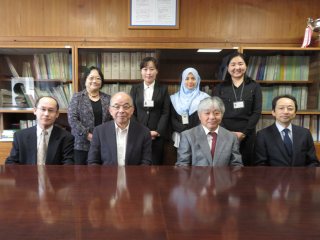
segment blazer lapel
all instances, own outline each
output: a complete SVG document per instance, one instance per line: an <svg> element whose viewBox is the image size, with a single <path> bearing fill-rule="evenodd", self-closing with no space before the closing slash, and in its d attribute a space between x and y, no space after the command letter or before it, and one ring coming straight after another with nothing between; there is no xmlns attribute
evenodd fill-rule
<svg viewBox="0 0 320 240"><path fill-rule="evenodd" d="M137 134L133 125L134 124L132 120L131 119L128 131L127 140L126 149L125 160L125 164L128 165L130 164L129 161L131 154L133 151L134 144L135 140L135 138L137 135Z"/></svg>
<svg viewBox="0 0 320 240"><path fill-rule="evenodd" d="M27 144L32 144L29 146L33 146L35 147L31 147L30 152L31 162L32 160L31 164L37 164L37 127L35 126L30 133L27 138Z"/></svg>
<svg viewBox="0 0 320 240"><path fill-rule="evenodd" d="M153 96L152 95L152 99L155 103L155 101L158 97L158 96L160 93L160 87L158 83L156 82L155 81Z"/></svg>
<svg viewBox="0 0 320 240"><path fill-rule="evenodd" d="M51 164L55 161L53 160L56 154L57 149L59 141L58 142L59 136L57 135L57 131L55 126L54 126L51 133L48 144L46 159L46 166L47 164Z"/></svg>
<svg viewBox="0 0 320 240"><path fill-rule="evenodd" d="M207 139L207 137L203 128L201 124L196 128L198 128L197 131L198 132L196 142L199 144L200 148L201 149L203 154L207 160L209 164L209 166L212 166L212 162L213 164L210 148Z"/></svg>
<svg viewBox="0 0 320 240"><path fill-rule="evenodd" d="M109 147L107 147L110 151L112 155L111 164L114 165L118 165L117 152L117 144L116 140L117 136L116 135L115 122L113 121L111 121L109 127L110 125L110 130L106 129L107 131L105 132L106 136L110 134L111 135L110 139L108 136L107 139L109 143ZM101 147L103 147L102 145Z"/></svg>
<svg viewBox="0 0 320 240"><path fill-rule="evenodd" d="M214 165L219 162L221 155L222 152L224 148L224 144L228 143L227 138L226 140L226 135L224 134L224 130L221 126L219 129L219 132L217 136L217 140L215 150L213 162Z"/></svg>
<svg viewBox="0 0 320 240"><path fill-rule="evenodd" d="M298 137L300 136L299 135L295 126L293 124L292 127L292 131L293 153L291 165L294 166L296 161L296 159L299 154L300 153L296 152L301 150L299 140L300 139L302 139ZM300 160L299 158L298 160Z"/></svg>
<svg viewBox="0 0 320 240"><path fill-rule="evenodd" d="M143 102L144 104L144 83L140 83L137 90L138 90L137 93L137 98L140 99L136 102L141 102L142 104L141 108L142 107L144 106Z"/></svg>
<svg viewBox="0 0 320 240"><path fill-rule="evenodd" d="M84 105L83 107L84 109L88 109L89 111L86 113L91 115L91 119L94 119L94 116L92 106L90 101L89 96L81 98L83 99L83 102L79 104L83 104ZM85 95L88 93L82 93Z"/></svg>

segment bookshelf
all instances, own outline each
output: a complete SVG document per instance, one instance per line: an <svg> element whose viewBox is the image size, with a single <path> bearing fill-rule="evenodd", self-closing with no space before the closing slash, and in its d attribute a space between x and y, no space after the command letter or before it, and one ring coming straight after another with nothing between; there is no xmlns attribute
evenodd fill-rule
<svg viewBox="0 0 320 240"><path fill-rule="evenodd" d="M294 123L309 129L315 142L318 157L320 157L320 100L319 96L320 84L320 48L293 48L285 47L279 48L257 47L245 47L240 50L249 58L248 75L259 82L262 88L263 96L263 112L256 129L260 129L273 123L274 120L271 114L271 103L274 96L282 94L292 94L297 98L298 106L298 111Z"/></svg>
<svg viewBox="0 0 320 240"><path fill-rule="evenodd" d="M0 130L2 134L4 130L18 129L31 126L35 124L35 117L33 113L34 102L38 97L46 95L52 95L58 100L60 107L60 117L56 122L64 127L68 127L67 118L66 114L69 101L73 93L74 85L73 77L74 73L74 48L69 46L0 46ZM11 141L2 138L0 144L7 141Z"/></svg>
<svg viewBox="0 0 320 240"><path fill-rule="evenodd" d="M77 70L75 74L77 81L76 89L79 91L83 89L80 83L80 80L84 67L93 65L98 66L104 74L105 79L105 83L104 87L109 89L103 89L104 92L111 94L117 91L123 91L130 92L131 85L139 83L143 80L141 80L139 65L141 60L146 56L155 56L159 61L159 66L158 81L168 85L169 94L176 92L180 86L180 75L185 68L192 67L197 69L202 79L201 84L204 91L211 91L213 85L218 83L221 75L221 63L226 56L235 51L238 51L238 48L222 48L222 51L218 53L201 53L197 52L198 48L142 48L134 46L127 48L116 46L112 48L102 47L76 47L76 62ZM114 68L121 73L113 74ZM108 67L108 62L111 62L111 71ZM119 75L123 72L126 72L121 76ZM112 62L115 58L116 63Z"/></svg>

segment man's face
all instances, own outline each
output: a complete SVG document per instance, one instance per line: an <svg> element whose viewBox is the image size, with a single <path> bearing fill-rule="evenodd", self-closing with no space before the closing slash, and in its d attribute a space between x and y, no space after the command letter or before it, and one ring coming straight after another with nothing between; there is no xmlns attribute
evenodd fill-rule
<svg viewBox="0 0 320 240"><path fill-rule="evenodd" d="M134 111L134 106L133 108L132 103L129 96L123 93L120 93L112 97L111 104L109 108L110 113L112 116L114 120L119 127L124 128L128 125L130 119Z"/></svg>
<svg viewBox="0 0 320 240"><path fill-rule="evenodd" d="M222 118L222 114L219 110L212 108L210 109L201 111L199 114L199 118L202 125L206 127L208 130L213 131L218 127L221 122Z"/></svg>
<svg viewBox="0 0 320 240"><path fill-rule="evenodd" d="M288 98L280 98L276 103L275 110L272 111L272 114L275 118L278 123L285 127L288 126L295 117L296 115L296 110L295 106L294 101Z"/></svg>
<svg viewBox="0 0 320 240"><path fill-rule="evenodd" d="M43 129L46 129L53 125L55 121L58 117L59 116L59 112L57 109L57 104L55 100L49 97L44 97L40 99L40 100L37 107L35 108L34 109L34 116L35 114L37 120L37 124Z"/></svg>

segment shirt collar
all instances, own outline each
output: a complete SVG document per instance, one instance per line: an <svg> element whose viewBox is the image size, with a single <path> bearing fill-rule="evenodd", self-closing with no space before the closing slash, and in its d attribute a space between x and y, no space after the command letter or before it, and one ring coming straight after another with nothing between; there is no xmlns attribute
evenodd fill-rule
<svg viewBox="0 0 320 240"><path fill-rule="evenodd" d="M149 85L150 86L146 85L145 81L144 83L144 89L151 88L149 89L154 89L155 81L152 81L154 82Z"/></svg>
<svg viewBox="0 0 320 240"><path fill-rule="evenodd" d="M114 122L116 130L116 132L121 132L126 130L127 131L128 131L130 123L130 120L127 126L123 129L122 129L117 125L115 121Z"/></svg>
<svg viewBox="0 0 320 240"><path fill-rule="evenodd" d="M280 133L286 128L284 127L276 121L275 123L277 128ZM290 123L288 127L285 127L290 130L291 133L292 131L292 124Z"/></svg>
<svg viewBox="0 0 320 240"><path fill-rule="evenodd" d="M46 130L48 134L48 136L50 136L53 129L53 125L48 128ZM37 135L40 135L43 129L38 125L37 126Z"/></svg>
<svg viewBox="0 0 320 240"><path fill-rule="evenodd" d="M203 125L200 126L202 126L204 130L206 135L209 135L207 134L211 132L211 131ZM218 126L215 131L212 132L215 132L218 136L219 127L220 126Z"/></svg>

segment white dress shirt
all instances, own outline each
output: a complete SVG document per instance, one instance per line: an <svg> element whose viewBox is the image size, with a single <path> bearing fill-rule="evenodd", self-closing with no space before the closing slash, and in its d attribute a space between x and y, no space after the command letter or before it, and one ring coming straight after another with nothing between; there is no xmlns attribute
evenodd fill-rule
<svg viewBox="0 0 320 240"><path fill-rule="evenodd" d="M153 83L148 86L148 85L145 84L147 83L144 83L144 101L151 101L152 99L153 94L154 90L155 80Z"/></svg>
<svg viewBox="0 0 320 240"><path fill-rule="evenodd" d="M126 147L127 143L128 129L129 129L130 121L126 128L122 129L118 127L116 123L115 122L116 134L117 152L118 167L119 166L125 166Z"/></svg>
<svg viewBox="0 0 320 240"><path fill-rule="evenodd" d="M207 137L207 140L211 151L212 143L212 138L213 138L211 134L208 133L212 132L204 126L202 125L203 128ZM218 137L219 125L214 132L217 134Z"/></svg>

